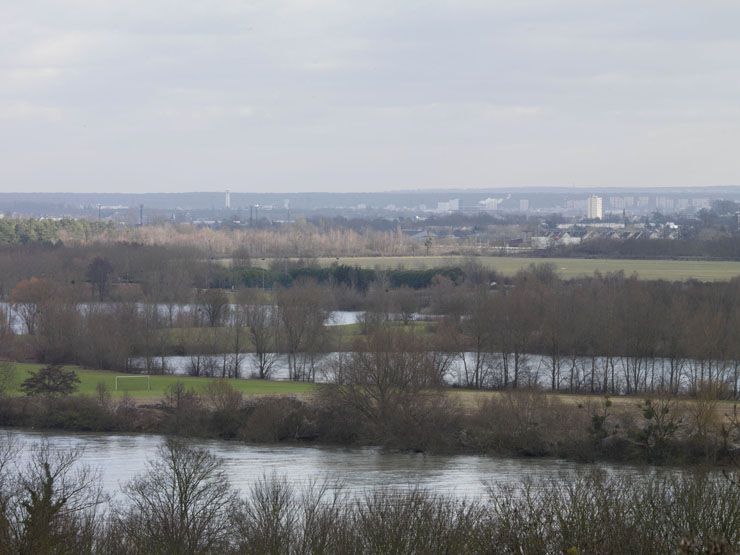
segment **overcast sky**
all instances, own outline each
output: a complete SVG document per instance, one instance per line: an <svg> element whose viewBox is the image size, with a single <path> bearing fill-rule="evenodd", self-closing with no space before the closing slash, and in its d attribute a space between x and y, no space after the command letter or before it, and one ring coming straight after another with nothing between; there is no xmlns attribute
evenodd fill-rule
<svg viewBox="0 0 740 555"><path fill-rule="evenodd" d="M679 186L740 184L740 2L713 0L570 0L357 0L349 2L326 0L7 0L0 2L0 191L269 191L370 191L406 188L459 188L556 185L599 186Z"/></svg>

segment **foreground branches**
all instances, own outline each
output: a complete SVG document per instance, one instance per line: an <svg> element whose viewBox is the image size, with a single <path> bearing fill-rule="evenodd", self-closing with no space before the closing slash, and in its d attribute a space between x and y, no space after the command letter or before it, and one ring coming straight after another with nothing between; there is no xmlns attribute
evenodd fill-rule
<svg viewBox="0 0 740 555"><path fill-rule="evenodd" d="M734 475L696 473L640 476L610 475L596 471L583 476L565 475L523 483L489 484L477 498L466 501L440 496L418 488L405 491L377 490L353 496L331 481L295 487L282 477L264 477L240 495L229 484L221 460L203 449L168 440L161 445L148 471L122 486L124 498L116 503L102 497L75 452L53 455L47 445L34 452L28 470L12 470L7 438L1 441L0 522L0 551L4 553L70 553L133 554L390 553L734 553L740 546L740 489Z"/></svg>

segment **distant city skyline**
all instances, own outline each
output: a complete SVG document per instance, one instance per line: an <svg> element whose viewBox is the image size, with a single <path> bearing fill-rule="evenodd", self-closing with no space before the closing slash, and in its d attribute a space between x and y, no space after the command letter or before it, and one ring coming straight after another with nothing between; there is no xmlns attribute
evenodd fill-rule
<svg viewBox="0 0 740 555"><path fill-rule="evenodd" d="M740 185L740 111L737 100L740 89L740 3L555 0L498 0L345 2L334 0L195 1L135 0L122 4L84 0L40 0L32 2L4 2L0 15L0 192L206 192L259 193L480 189L575 186L585 192L606 187L687 187Z"/></svg>

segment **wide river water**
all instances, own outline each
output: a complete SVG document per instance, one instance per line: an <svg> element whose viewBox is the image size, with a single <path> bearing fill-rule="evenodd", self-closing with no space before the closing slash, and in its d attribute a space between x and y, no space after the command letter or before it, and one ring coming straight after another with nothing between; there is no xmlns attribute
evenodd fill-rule
<svg viewBox="0 0 740 555"><path fill-rule="evenodd" d="M526 479L565 479L600 468L608 472L638 477L652 471L640 467L605 464L593 465L547 459L496 458L479 456L447 456L389 452L374 448L353 448L253 445L215 440L192 440L192 444L205 447L222 459L233 486L244 493L260 478L273 476L284 477L289 483L301 487L313 480L339 481L346 492L357 495L379 489L404 489L421 487L435 493L461 498L477 498L485 496L487 483L514 483ZM8 434L14 438L19 449L19 465L45 440L52 450L84 449L80 462L99 470L103 490L116 497L122 483L145 471L162 440L161 436L124 434L66 434L7 430Z"/></svg>

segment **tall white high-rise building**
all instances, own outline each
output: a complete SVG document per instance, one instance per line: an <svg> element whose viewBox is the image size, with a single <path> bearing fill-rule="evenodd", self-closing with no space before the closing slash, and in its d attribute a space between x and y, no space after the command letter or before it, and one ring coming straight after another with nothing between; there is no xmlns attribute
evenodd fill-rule
<svg viewBox="0 0 740 555"><path fill-rule="evenodd" d="M230 190L227 189L225 192L225 196L224 205L225 209L230 209L231 205L230 200Z"/></svg>
<svg viewBox="0 0 740 555"><path fill-rule="evenodd" d="M603 219L603 205L602 198L597 196L592 195L588 198L587 205L587 215L588 219Z"/></svg>

